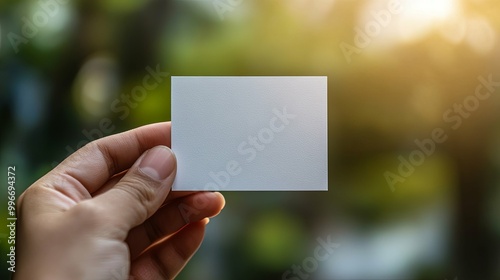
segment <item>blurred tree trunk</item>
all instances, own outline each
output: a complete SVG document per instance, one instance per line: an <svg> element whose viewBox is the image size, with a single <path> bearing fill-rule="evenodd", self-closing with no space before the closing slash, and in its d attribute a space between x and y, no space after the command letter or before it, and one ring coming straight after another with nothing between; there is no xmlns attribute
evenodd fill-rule
<svg viewBox="0 0 500 280"><path fill-rule="evenodd" d="M473 123L465 124L451 136L449 145L458 173L458 187L456 201L456 218L454 242L454 268L458 273L458 279L494 279L494 274L496 270L495 259L497 255L495 248L499 242L493 238L486 221L488 197L491 187L491 177L490 146L489 142L493 137L492 125L494 118L476 118Z"/></svg>

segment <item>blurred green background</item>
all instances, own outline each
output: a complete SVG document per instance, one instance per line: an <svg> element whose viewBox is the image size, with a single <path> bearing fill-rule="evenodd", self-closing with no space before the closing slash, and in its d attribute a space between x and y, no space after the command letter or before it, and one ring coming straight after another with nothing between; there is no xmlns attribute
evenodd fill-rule
<svg viewBox="0 0 500 280"><path fill-rule="evenodd" d="M60 1L1 0L0 5L0 115L3 122L0 136L1 202L0 221L6 221L6 166L17 166L17 195L72 152L90 140L146 124L170 119L170 78L157 77L158 85L139 97L126 99L153 68L174 75L328 75L329 141L329 192L226 192L227 205L222 214L210 222L204 244L178 279L282 279L284 273L313 255L319 237L341 244L307 276L311 279L490 279L500 279L500 152L499 91L495 85L484 101L473 96L480 83L479 77L500 82L500 2L496 0L282 0L142 0ZM442 129L447 137L408 177L400 178L391 188L385 176L386 172L397 174L402 158L407 159L419 149L415 141L430 138L434 129ZM0 279L6 279L7 228L0 225ZM288 279L302 279L298 274L290 274Z"/></svg>

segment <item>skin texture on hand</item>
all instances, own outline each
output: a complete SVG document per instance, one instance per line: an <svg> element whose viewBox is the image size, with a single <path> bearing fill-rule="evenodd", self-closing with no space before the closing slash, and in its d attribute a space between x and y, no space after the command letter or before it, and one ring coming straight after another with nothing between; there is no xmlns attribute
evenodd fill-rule
<svg viewBox="0 0 500 280"><path fill-rule="evenodd" d="M170 192L176 170L176 159L170 148L170 123L159 123L146 126L91 142L76 152L26 190L18 200L18 260L14 280L33 279L113 279L146 279L173 279L185 265L201 244L209 217L217 215L224 206L225 201L221 193L201 192ZM181 206L199 209L187 217L180 212ZM201 200L204 207L198 207Z"/></svg>

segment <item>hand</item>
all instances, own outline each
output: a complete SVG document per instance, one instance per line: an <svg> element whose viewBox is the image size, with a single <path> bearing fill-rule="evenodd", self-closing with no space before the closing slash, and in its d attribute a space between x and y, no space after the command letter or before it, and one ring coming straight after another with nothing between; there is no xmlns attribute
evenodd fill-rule
<svg viewBox="0 0 500 280"><path fill-rule="evenodd" d="M26 190L18 200L18 262L14 279L108 279L158 279L172 279L178 274L201 244L208 219L220 212L224 205L224 198L220 193L202 192L170 192L176 171L176 159L170 148L170 123L160 123L142 127L92 142L76 152ZM180 209L197 209L186 216Z"/></svg>

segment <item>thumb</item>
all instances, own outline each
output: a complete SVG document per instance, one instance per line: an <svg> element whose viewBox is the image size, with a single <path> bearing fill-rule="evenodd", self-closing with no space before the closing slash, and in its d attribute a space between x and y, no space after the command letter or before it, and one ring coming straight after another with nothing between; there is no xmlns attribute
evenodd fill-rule
<svg viewBox="0 0 500 280"><path fill-rule="evenodd" d="M154 213L158 210L169 193L175 177L176 169L176 158L172 151L166 146L157 146L145 152L144 152L129 170L125 176L110 190L92 199L92 204L96 206L101 212L109 226L113 226L118 232L126 235L118 237L124 239L129 230L142 223Z"/></svg>

